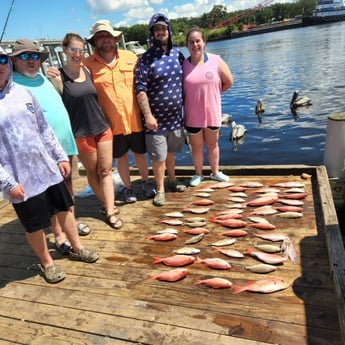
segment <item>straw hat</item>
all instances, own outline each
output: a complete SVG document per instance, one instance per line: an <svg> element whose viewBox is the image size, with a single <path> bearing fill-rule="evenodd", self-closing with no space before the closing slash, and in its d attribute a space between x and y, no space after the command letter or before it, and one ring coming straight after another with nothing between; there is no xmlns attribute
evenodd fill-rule
<svg viewBox="0 0 345 345"><path fill-rule="evenodd" d="M40 53L40 60L41 62L45 61L48 57L49 56L49 52L45 51L41 51L34 42L28 39L24 38L19 38L21 39L17 39L12 49L12 53L8 55L13 56L17 56L24 52L33 53Z"/></svg>
<svg viewBox="0 0 345 345"><path fill-rule="evenodd" d="M94 46L94 38L95 34L101 31L106 31L111 34L114 38L117 38L121 36L122 34L122 32L120 31L114 30L109 20L99 20L93 25L90 31L91 34L88 38L87 36L87 41L92 45Z"/></svg>

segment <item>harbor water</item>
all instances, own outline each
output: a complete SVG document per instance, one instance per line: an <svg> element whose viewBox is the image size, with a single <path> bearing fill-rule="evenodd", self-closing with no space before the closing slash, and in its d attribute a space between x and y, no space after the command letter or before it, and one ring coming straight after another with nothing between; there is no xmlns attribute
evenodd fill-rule
<svg viewBox="0 0 345 345"><path fill-rule="evenodd" d="M231 119L237 123L245 126L247 130L243 143L239 144L235 152L229 139L230 127L222 127L220 141L221 154L220 165L298 164L319 165L323 164L328 116L333 113L344 112L345 70L345 22L333 23L249 36L241 38L207 43L207 51L220 55L228 64L234 76L234 86L222 95L223 114L231 114ZM312 106L298 109L296 114L292 114L289 106L292 95L296 89L300 90L300 96L306 96L312 99ZM256 102L260 97L267 108L262 117L262 123L259 122L254 110ZM185 152L176 156L177 165L192 165L190 153L186 147ZM183 47L183 52L188 56L188 51ZM206 157L205 165L209 164Z"/></svg>

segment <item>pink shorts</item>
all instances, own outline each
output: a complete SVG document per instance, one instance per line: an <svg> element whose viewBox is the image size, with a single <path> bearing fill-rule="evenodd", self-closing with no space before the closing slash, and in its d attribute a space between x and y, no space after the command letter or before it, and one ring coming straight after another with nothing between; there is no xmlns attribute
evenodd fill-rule
<svg viewBox="0 0 345 345"><path fill-rule="evenodd" d="M97 143L99 142L108 141L112 140L113 138L112 130L109 128L101 133L96 135L85 137L75 138L76 143L79 153L88 153L95 152L97 147Z"/></svg>

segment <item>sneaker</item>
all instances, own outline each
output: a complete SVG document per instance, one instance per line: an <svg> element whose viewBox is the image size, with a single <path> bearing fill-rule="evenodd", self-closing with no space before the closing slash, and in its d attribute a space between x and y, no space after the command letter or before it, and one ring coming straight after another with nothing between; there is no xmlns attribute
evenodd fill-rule
<svg viewBox="0 0 345 345"><path fill-rule="evenodd" d="M226 182L230 180L230 178L226 175L221 172L217 172L219 173L215 175L211 174L210 177L213 180L220 182Z"/></svg>
<svg viewBox="0 0 345 345"><path fill-rule="evenodd" d="M189 184L190 186L195 187L199 185L204 178L204 176L196 175L195 175L190 179Z"/></svg>
<svg viewBox="0 0 345 345"><path fill-rule="evenodd" d="M153 205L158 206L164 206L165 204L165 193L163 192L157 192L155 196L154 197L153 201Z"/></svg>
<svg viewBox="0 0 345 345"><path fill-rule="evenodd" d="M128 203L135 203L137 200L136 196L134 194L132 189L130 188L126 188L124 192L125 194L125 202Z"/></svg>
<svg viewBox="0 0 345 345"><path fill-rule="evenodd" d="M149 198L154 196L156 193L156 191L153 184L147 181L143 181L142 184L142 189L146 196L147 197Z"/></svg>
<svg viewBox="0 0 345 345"><path fill-rule="evenodd" d="M173 192L183 192L185 191L187 187L183 184L177 180L175 180L173 181L168 183L168 185L169 189Z"/></svg>
<svg viewBox="0 0 345 345"><path fill-rule="evenodd" d="M95 251L85 248L81 248L80 250L76 252L72 249L69 253L69 258L72 260L81 261L85 262L90 263L96 262L99 258L99 253Z"/></svg>
<svg viewBox="0 0 345 345"><path fill-rule="evenodd" d="M44 269L42 265L40 265L40 268L42 271L44 278L47 282L52 284L57 283L65 279L65 273L58 268L58 267L53 264L49 266L45 268Z"/></svg>

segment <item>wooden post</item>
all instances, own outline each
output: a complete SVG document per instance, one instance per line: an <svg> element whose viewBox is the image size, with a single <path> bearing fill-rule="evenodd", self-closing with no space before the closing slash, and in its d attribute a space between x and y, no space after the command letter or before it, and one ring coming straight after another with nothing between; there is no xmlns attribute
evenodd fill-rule
<svg viewBox="0 0 345 345"><path fill-rule="evenodd" d="M328 118L325 149L324 156L324 163L327 169L328 176L331 178L336 177L336 178L345 179L345 138L345 113L340 113L336 114L331 114Z"/></svg>

